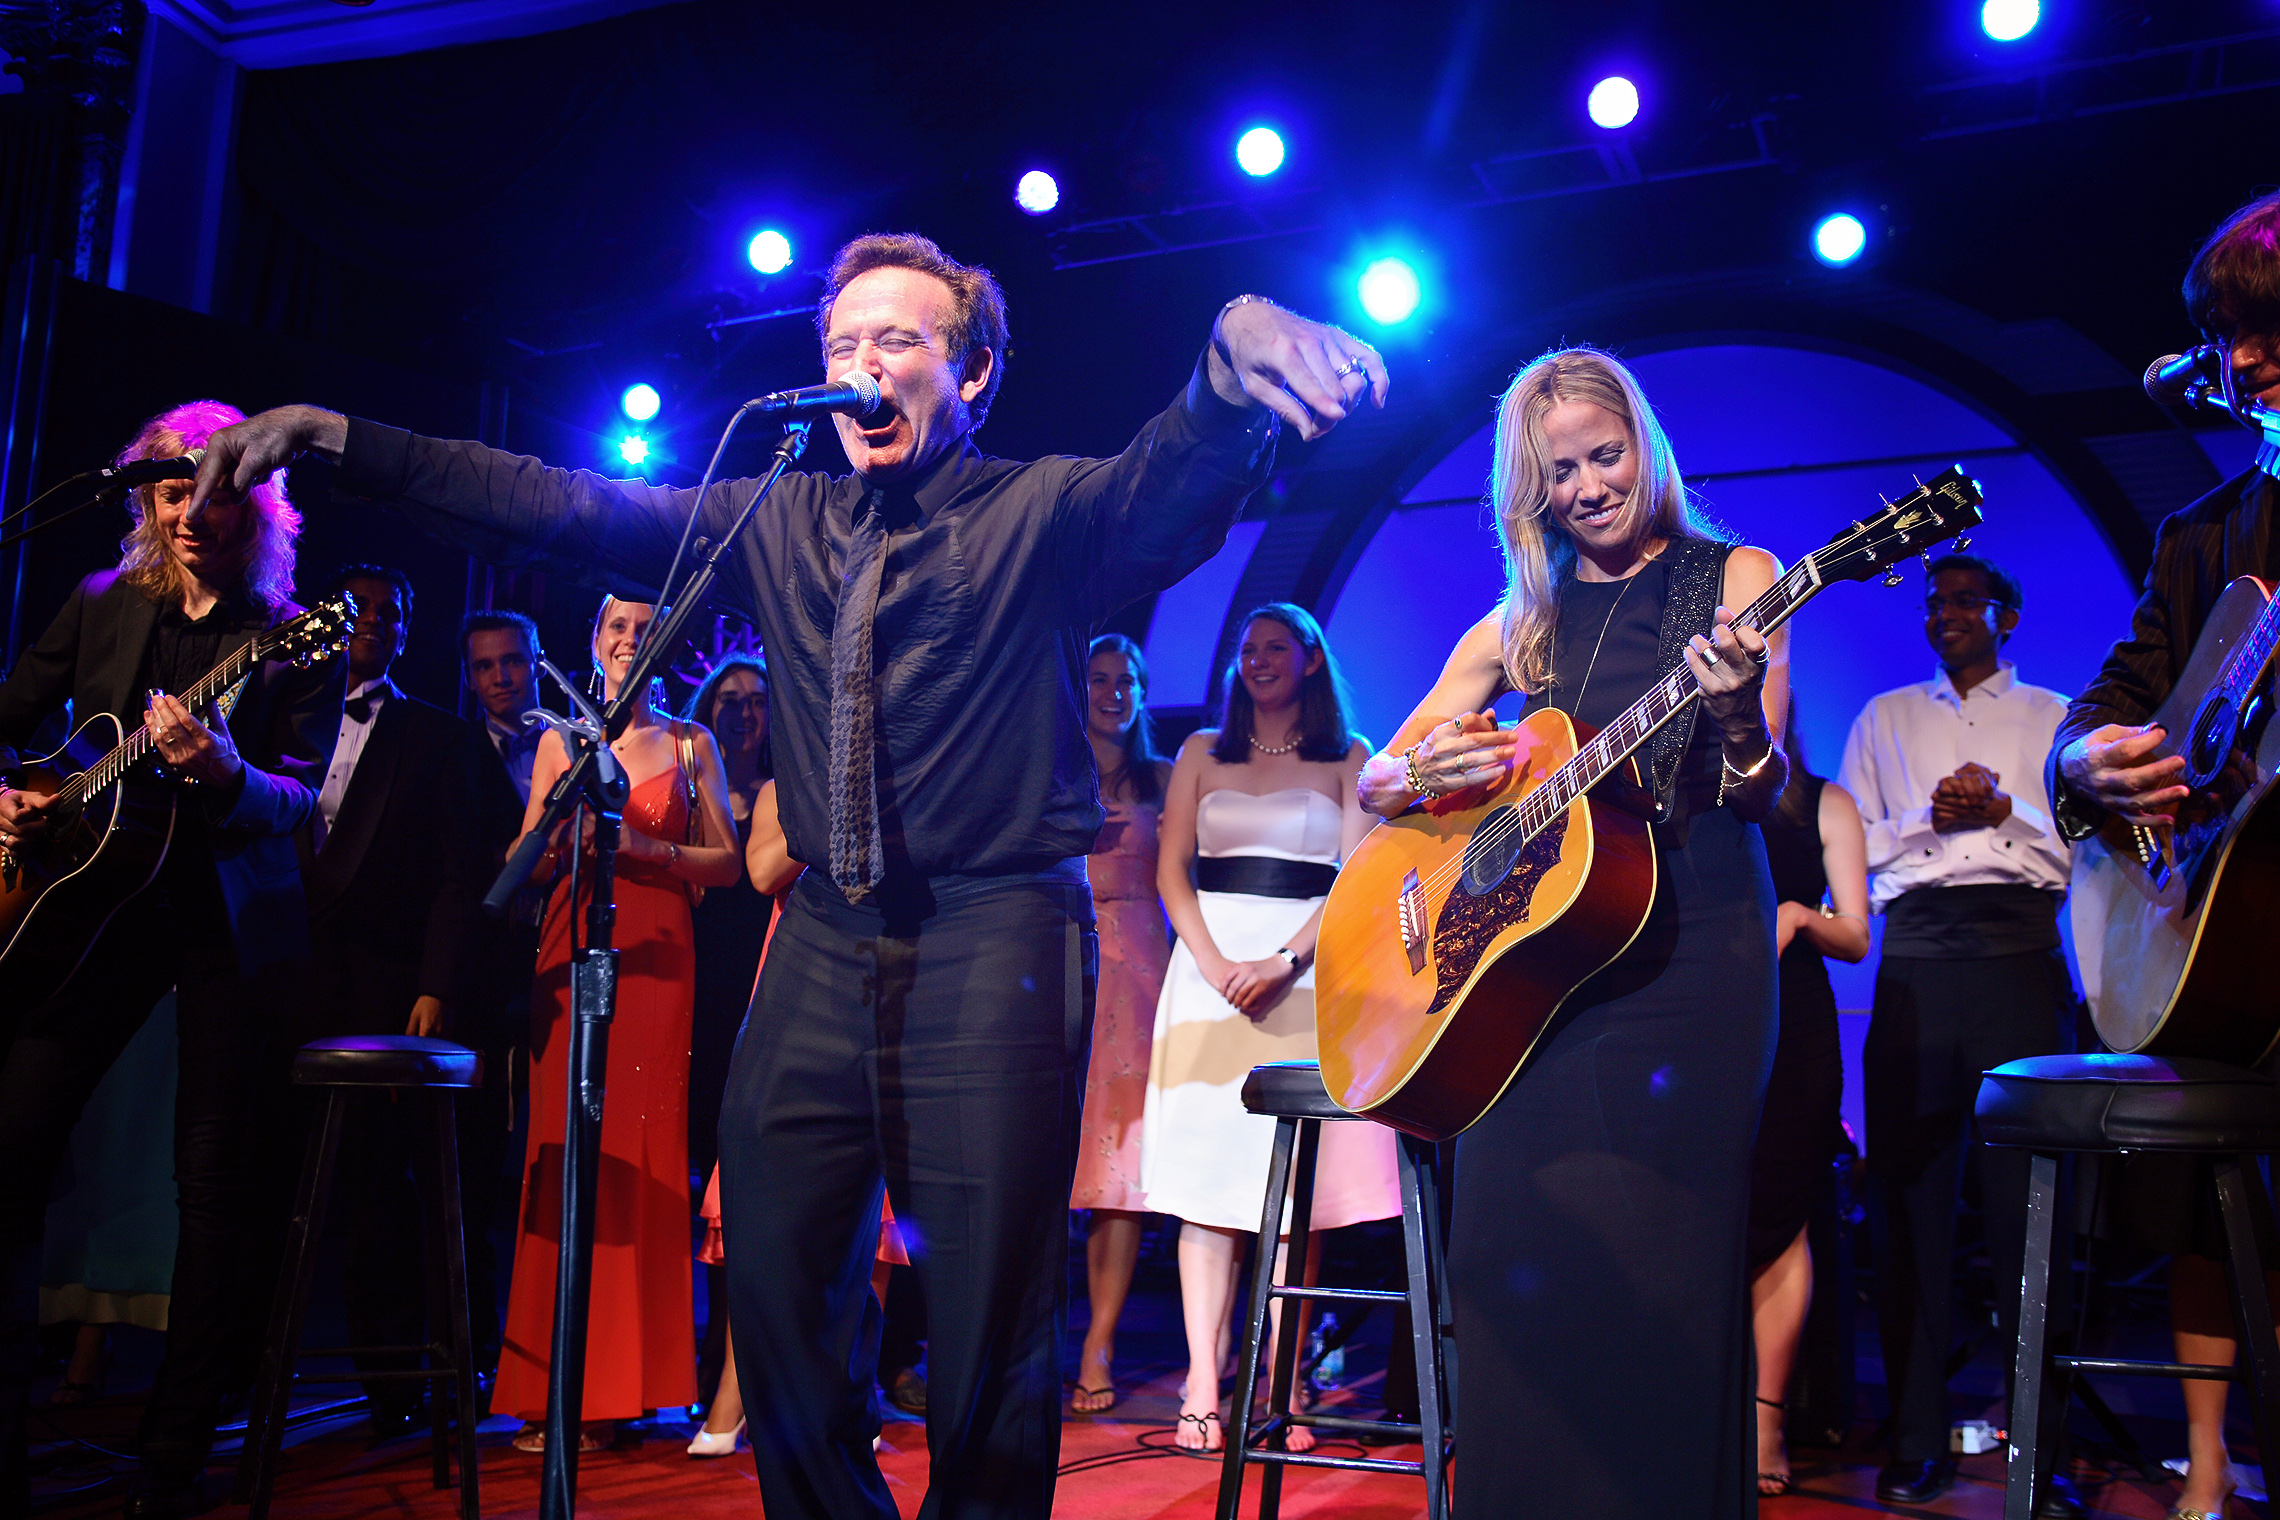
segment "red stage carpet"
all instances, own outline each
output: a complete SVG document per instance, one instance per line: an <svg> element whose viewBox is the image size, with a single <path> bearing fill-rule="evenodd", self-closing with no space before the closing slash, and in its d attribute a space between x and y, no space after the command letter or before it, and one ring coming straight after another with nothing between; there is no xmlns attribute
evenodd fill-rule
<svg viewBox="0 0 2280 1520"><path fill-rule="evenodd" d="M1089 1520L1202 1520L1214 1513L1219 1467L1159 1450L1170 1441L1176 1374L1166 1372L1105 1418L1070 1417L1065 1424L1057 1514ZM425 1443L406 1439L369 1451L360 1420L339 1420L289 1447L272 1513L290 1520L455 1520L456 1493L430 1487ZM657 1433L634 1449L586 1455L580 1463L579 1512L584 1516L654 1520L751 1520L761 1512L749 1455L698 1463L684 1455L684 1441ZM1798 1453L1799 1492L1761 1506L1767 1520L1855 1520L1864 1512L1995 1520L2001 1513L2001 1464L1997 1453L1966 1459L1958 1484L1936 1504L1907 1511L1874 1501L1875 1453L1808 1450ZM1294 1470L1286 1480L1282 1513L1296 1520L1333 1516L1353 1520L1413 1520L1423 1514L1422 1485L1406 1476ZM482 1450L482 1512L499 1520L527 1520L537 1514L538 1458L512 1450L502 1421ZM2077 1476L2096 1515L2158 1520L2175 1500L2176 1486L2086 1470ZM890 1423L880 1462L905 1517L917 1514L929 1467L919 1424ZM131 1433L135 1407L123 1398L49 1416L42 1434L113 1444ZM66 1496L51 1485L37 1510L44 1520L94 1520L116 1514L124 1486L114 1479ZM1258 1469L1246 1486L1245 1515L1256 1513ZM1651 1440L1644 1440L1638 1461L1651 1467L1657 1458ZM225 1519L246 1511L226 1505L214 1512ZM1414 1457L1415 1447L1384 1453Z"/></svg>

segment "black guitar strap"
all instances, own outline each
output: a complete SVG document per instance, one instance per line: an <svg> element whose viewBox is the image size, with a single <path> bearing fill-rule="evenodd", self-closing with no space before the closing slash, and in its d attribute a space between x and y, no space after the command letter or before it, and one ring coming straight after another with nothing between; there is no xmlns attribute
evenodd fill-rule
<svg viewBox="0 0 2280 1520"><path fill-rule="evenodd" d="M1660 627L1658 673L1666 673L1682 664L1684 648L1694 634L1709 635L1722 591L1723 567L1733 545L1708 540L1679 538L1670 541L1663 554L1669 578ZM1652 821L1668 823L1673 813L1677 780L1701 707L1696 701L1648 738L1641 759L1655 803Z"/></svg>

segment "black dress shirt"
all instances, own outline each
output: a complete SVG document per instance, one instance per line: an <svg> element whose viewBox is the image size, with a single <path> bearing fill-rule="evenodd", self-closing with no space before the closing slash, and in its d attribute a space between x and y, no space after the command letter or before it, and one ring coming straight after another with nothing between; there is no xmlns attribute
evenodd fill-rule
<svg viewBox="0 0 2280 1520"><path fill-rule="evenodd" d="M919 479L889 486L885 504L890 537L875 627L879 798L890 885L1047 871L1088 852L1104 818L1082 715L1086 641L1111 612L1184 576L1218 550L1243 501L1265 481L1277 428L1270 412L1228 405L1212 391L1200 365L1183 392L1115 459L1048 458L1026 463L986 458L966 439ZM427 529L480 555L519 564L544 555L585 569L624 595L655 596L695 493L558 469L471 443L438 441L351 419L338 489L399 505ZM786 474L723 565L718 600L757 623L769 656L778 805L791 856L814 867L828 860L830 642L854 513L869 489L859 475ZM724 534L759 484L745 479L714 486L700 510L700 534Z"/></svg>
<svg viewBox="0 0 2280 1520"><path fill-rule="evenodd" d="M2107 812L2063 784L2058 774L2058 756L2068 743L2107 724L2135 725L2145 722L2171 693L2193 651L2210 610L2232 580L2243 575L2280 577L2271 528L2276 483L2253 469L2164 520L2158 531L2153 558L2128 637L2116 644L2094 680L2070 704L2047 761L2047 780L2060 832L2069 839L2083 839L2104 823Z"/></svg>

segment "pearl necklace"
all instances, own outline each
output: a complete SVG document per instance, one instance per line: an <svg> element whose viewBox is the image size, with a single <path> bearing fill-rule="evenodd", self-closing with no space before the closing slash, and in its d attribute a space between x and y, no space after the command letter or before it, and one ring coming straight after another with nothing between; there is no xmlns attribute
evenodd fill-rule
<svg viewBox="0 0 2280 1520"><path fill-rule="evenodd" d="M1290 753L1298 747L1304 738L1302 734L1293 737L1289 742L1279 747L1269 746L1262 743L1254 735L1250 740L1251 747L1258 751L1270 755L1282 755Z"/></svg>

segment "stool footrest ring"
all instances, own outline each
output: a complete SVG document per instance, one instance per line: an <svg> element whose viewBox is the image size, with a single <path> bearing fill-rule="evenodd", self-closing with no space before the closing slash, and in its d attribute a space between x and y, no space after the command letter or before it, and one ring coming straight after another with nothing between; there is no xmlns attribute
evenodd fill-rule
<svg viewBox="0 0 2280 1520"><path fill-rule="evenodd" d="M2081 1371L2117 1375L2128 1375L2220 1381L2239 1381L2243 1378L2238 1368L2199 1364L2187 1364L2070 1356L2053 1354L2047 1359L2052 1363Z"/></svg>
<svg viewBox="0 0 2280 1520"><path fill-rule="evenodd" d="M1256 1449L1252 1449L1245 1454L1246 1462L1400 1474L1411 1476L1422 1476L1424 1466L1418 1462L1379 1458L1352 1458Z"/></svg>
<svg viewBox="0 0 2280 1520"><path fill-rule="evenodd" d="M1311 1286L1287 1286L1277 1284L1271 1290L1275 1297L1360 1302L1407 1303L1408 1295L1404 1291L1317 1287Z"/></svg>

